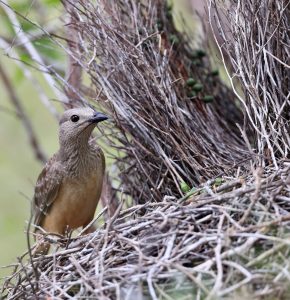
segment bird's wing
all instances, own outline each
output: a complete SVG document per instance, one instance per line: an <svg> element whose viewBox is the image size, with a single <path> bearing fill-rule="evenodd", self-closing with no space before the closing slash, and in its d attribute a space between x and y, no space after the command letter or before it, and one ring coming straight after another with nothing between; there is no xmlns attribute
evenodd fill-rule
<svg viewBox="0 0 290 300"><path fill-rule="evenodd" d="M33 200L34 220L34 225L41 226L44 218L56 198L63 179L63 169L61 165L57 159L57 154L55 154L46 164L39 176L36 183L34 196Z"/></svg>

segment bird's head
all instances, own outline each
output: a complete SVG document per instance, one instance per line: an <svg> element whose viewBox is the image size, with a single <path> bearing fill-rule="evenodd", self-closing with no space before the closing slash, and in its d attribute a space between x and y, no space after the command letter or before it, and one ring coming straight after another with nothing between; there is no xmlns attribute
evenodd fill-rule
<svg viewBox="0 0 290 300"><path fill-rule="evenodd" d="M92 131L96 125L100 122L108 119L108 117L101 113L96 111L89 107L84 107L82 108L76 108L65 111L62 116L59 123L60 127L59 137L60 139L60 143L63 144L71 143L84 142L88 140Z"/></svg>

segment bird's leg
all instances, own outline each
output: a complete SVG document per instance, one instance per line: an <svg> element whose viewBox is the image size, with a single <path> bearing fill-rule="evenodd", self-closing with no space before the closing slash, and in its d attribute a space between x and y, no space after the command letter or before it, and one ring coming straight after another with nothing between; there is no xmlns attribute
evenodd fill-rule
<svg viewBox="0 0 290 300"><path fill-rule="evenodd" d="M42 234L38 233L36 236L36 247L34 248L32 253L33 257L37 257L42 255L46 255L48 252L50 247L50 243L44 240L44 236Z"/></svg>
<svg viewBox="0 0 290 300"><path fill-rule="evenodd" d="M68 237L70 239L72 235L73 231L67 224L65 227L64 233L64 237Z"/></svg>
<svg viewBox="0 0 290 300"><path fill-rule="evenodd" d="M54 226L48 226L49 224L44 223L42 226L42 231L38 230L36 232L36 245L32 253L33 256L37 257L38 256L45 255L49 252L51 242L54 242L56 238L62 238L65 232L66 227L62 224L58 224L60 223L58 222L55 224L51 224ZM46 235L49 238L45 239ZM50 219L45 220L46 221Z"/></svg>

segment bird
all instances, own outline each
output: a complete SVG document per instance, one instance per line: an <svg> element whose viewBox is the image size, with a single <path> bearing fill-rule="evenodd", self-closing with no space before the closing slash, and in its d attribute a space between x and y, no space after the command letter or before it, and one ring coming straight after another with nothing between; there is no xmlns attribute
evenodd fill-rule
<svg viewBox="0 0 290 300"><path fill-rule="evenodd" d="M50 247L50 243L44 240L43 233L50 233L63 236L66 232L81 227L86 228L93 219L96 208L101 195L105 169L105 157L101 148L92 141L91 136L93 130L99 122L105 121L109 118L102 113L96 111L90 107L80 107L66 110L61 117L59 123L59 149L47 162L37 179L34 192L33 203L33 208L35 232L37 243L32 255L37 256L47 254ZM84 234L92 233L95 229L93 225L84 231Z"/></svg>

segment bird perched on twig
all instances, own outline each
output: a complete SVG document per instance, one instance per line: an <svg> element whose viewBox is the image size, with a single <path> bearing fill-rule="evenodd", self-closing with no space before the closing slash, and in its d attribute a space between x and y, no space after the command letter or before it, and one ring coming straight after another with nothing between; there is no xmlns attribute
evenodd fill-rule
<svg viewBox="0 0 290 300"><path fill-rule="evenodd" d="M97 123L108 119L105 115L88 107L86 108L76 108L65 111L60 120L59 140L60 148L58 152L54 154L46 164L39 176L36 184L33 202L34 222L38 243L34 251L34 255L46 254L50 246L48 242L44 242L41 234L39 234L42 230L46 232L63 235L68 230L74 229L82 226L85 227L92 221L102 191L102 187L105 168L105 160L103 152L100 148L90 141L91 134ZM87 233L92 232L95 228L91 227L84 232Z"/></svg>

